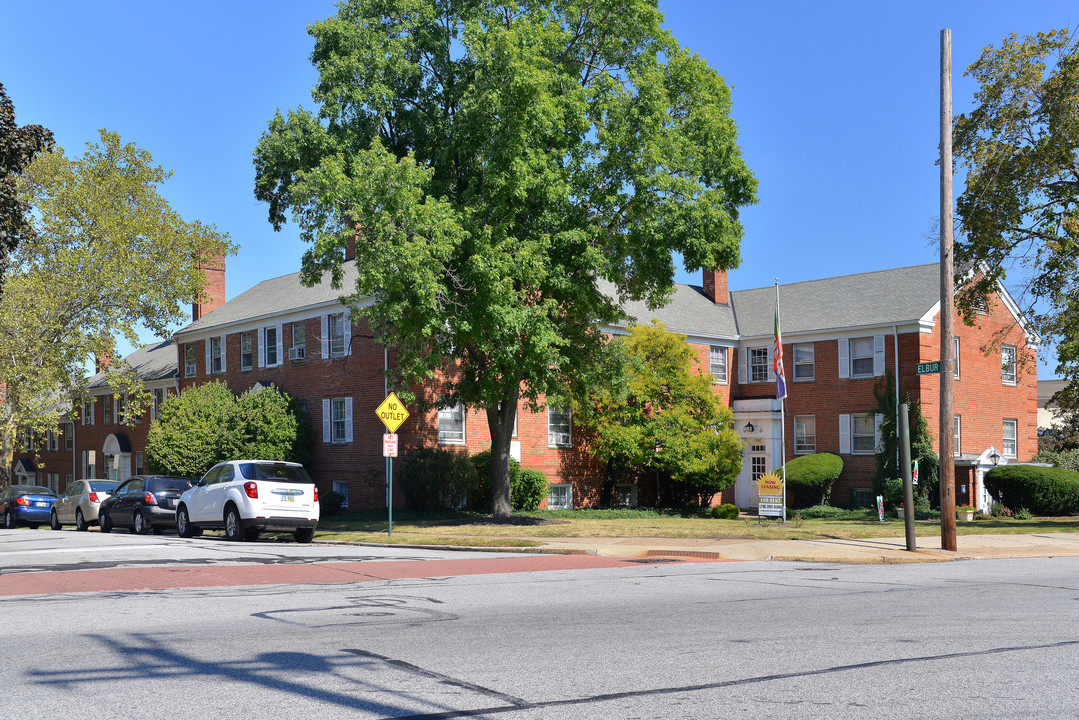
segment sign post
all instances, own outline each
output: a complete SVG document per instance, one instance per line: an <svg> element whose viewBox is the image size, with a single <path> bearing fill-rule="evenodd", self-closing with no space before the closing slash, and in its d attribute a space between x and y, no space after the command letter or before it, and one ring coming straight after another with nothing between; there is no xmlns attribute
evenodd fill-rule
<svg viewBox="0 0 1079 720"><path fill-rule="evenodd" d="M388 460L387 472L388 504L388 535L392 537L392 507L393 501L392 478L392 468L393 458L398 456L398 438L396 432L409 416L407 409L394 392L390 392L383 402L376 408L376 413L388 431L383 435L383 454Z"/></svg>

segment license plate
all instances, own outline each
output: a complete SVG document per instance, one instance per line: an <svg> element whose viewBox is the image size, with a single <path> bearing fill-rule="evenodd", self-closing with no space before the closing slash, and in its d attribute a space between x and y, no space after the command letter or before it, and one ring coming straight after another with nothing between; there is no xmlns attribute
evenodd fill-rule
<svg viewBox="0 0 1079 720"><path fill-rule="evenodd" d="M170 498L166 498L166 504L168 508L173 508L175 503L174 499Z"/></svg>
<svg viewBox="0 0 1079 720"><path fill-rule="evenodd" d="M48 507L48 503L43 501L37 501L39 502L35 502L35 506L38 507Z"/></svg>
<svg viewBox="0 0 1079 720"><path fill-rule="evenodd" d="M282 498L285 502L295 502L295 497L291 495L287 495Z"/></svg>

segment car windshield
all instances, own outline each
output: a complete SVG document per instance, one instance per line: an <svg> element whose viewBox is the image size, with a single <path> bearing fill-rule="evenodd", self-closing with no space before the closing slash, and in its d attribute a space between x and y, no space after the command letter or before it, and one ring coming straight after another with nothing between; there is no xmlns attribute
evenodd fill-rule
<svg viewBox="0 0 1079 720"><path fill-rule="evenodd" d="M114 493L119 483L111 482L92 482L90 484L92 492Z"/></svg>
<svg viewBox="0 0 1079 720"><path fill-rule="evenodd" d="M150 482L150 488L152 492L158 492L166 490L172 490L182 492L192 487L192 480L185 478L164 477L162 478L153 478Z"/></svg>
<svg viewBox="0 0 1079 720"><path fill-rule="evenodd" d="M266 462L262 463L240 463L240 472L246 480L271 480L280 482L309 484L314 483L303 467L299 465L289 465L282 463Z"/></svg>
<svg viewBox="0 0 1079 720"><path fill-rule="evenodd" d="M48 488L39 486L19 486L15 488L15 495L42 495L55 496L54 492Z"/></svg>

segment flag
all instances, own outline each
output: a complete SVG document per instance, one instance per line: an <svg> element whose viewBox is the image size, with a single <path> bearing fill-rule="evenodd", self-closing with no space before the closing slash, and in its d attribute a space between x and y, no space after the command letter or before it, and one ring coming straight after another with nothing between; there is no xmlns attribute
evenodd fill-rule
<svg viewBox="0 0 1079 720"><path fill-rule="evenodd" d="M786 386L783 359L783 353L779 319L779 313L778 296L777 299L774 328L775 342L773 357L774 372L777 386L777 399L781 400L786 397Z"/></svg>

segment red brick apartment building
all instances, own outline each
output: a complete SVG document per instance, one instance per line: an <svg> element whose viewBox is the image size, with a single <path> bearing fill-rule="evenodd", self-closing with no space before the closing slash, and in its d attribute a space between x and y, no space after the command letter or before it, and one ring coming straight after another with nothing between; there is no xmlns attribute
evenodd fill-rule
<svg viewBox="0 0 1079 720"><path fill-rule="evenodd" d="M936 435L940 376L916 374L916 364L939 359L938 265L931 264L782 285L779 289L788 392L783 433L772 371L774 287L729 292L725 272L705 272L702 286L678 285L668 306L651 312L641 304L628 303L625 310L638 322L662 321L670 330L685 334L714 380L715 391L733 410L735 427L746 442L744 464L737 483L719 499L747 508L757 505L755 478L797 455L825 451L842 455L845 470L832 491L835 503L865 502L871 496L880 421L873 389L891 373L902 393L920 401ZM341 491L351 509L386 507L382 427L374 411L387 393L383 371L396 358L373 343L363 322L353 322L329 282L304 288L297 273L264 281L226 303L210 302L193 312L195 320L176 334L173 345L151 346L132 355L172 352L172 372L155 375L153 388L173 391L218 378L239 392L271 383L297 398L306 408L315 433L311 473L325 490ZM954 419L958 500L984 508L990 503L980 479L993 464L1031 459L1037 444L1037 390L1033 366L1017 360L1036 351L1035 339L1026 333L1014 302L1001 286L971 328L956 319L958 358ZM541 469L551 481L549 507L580 507L597 503L603 470L591 460L569 413L554 407L535 415L521 406L511 452L523 467ZM90 416L66 427L77 431L71 444L64 433L67 473L125 476L138 470L148 419L122 427L103 425L103 407L97 400ZM486 415L457 408L413 414L399 431L402 456L415 447L437 445L473 453L490 447ZM627 483L616 488L616 499L627 504L653 502L655 489ZM354 265L346 262L343 288L353 287ZM37 472L55 473L51 450ZM1003 349L982 352L1002 332ZM26 454L19 461L27 474L35 461ZM223 274L211 278L222 283L210 296L223 297ZM440 390L435 382L422 390L432 396ZM395 507L403 502L395 484ZM93 390L106 397L107 387Z"/></svg>

